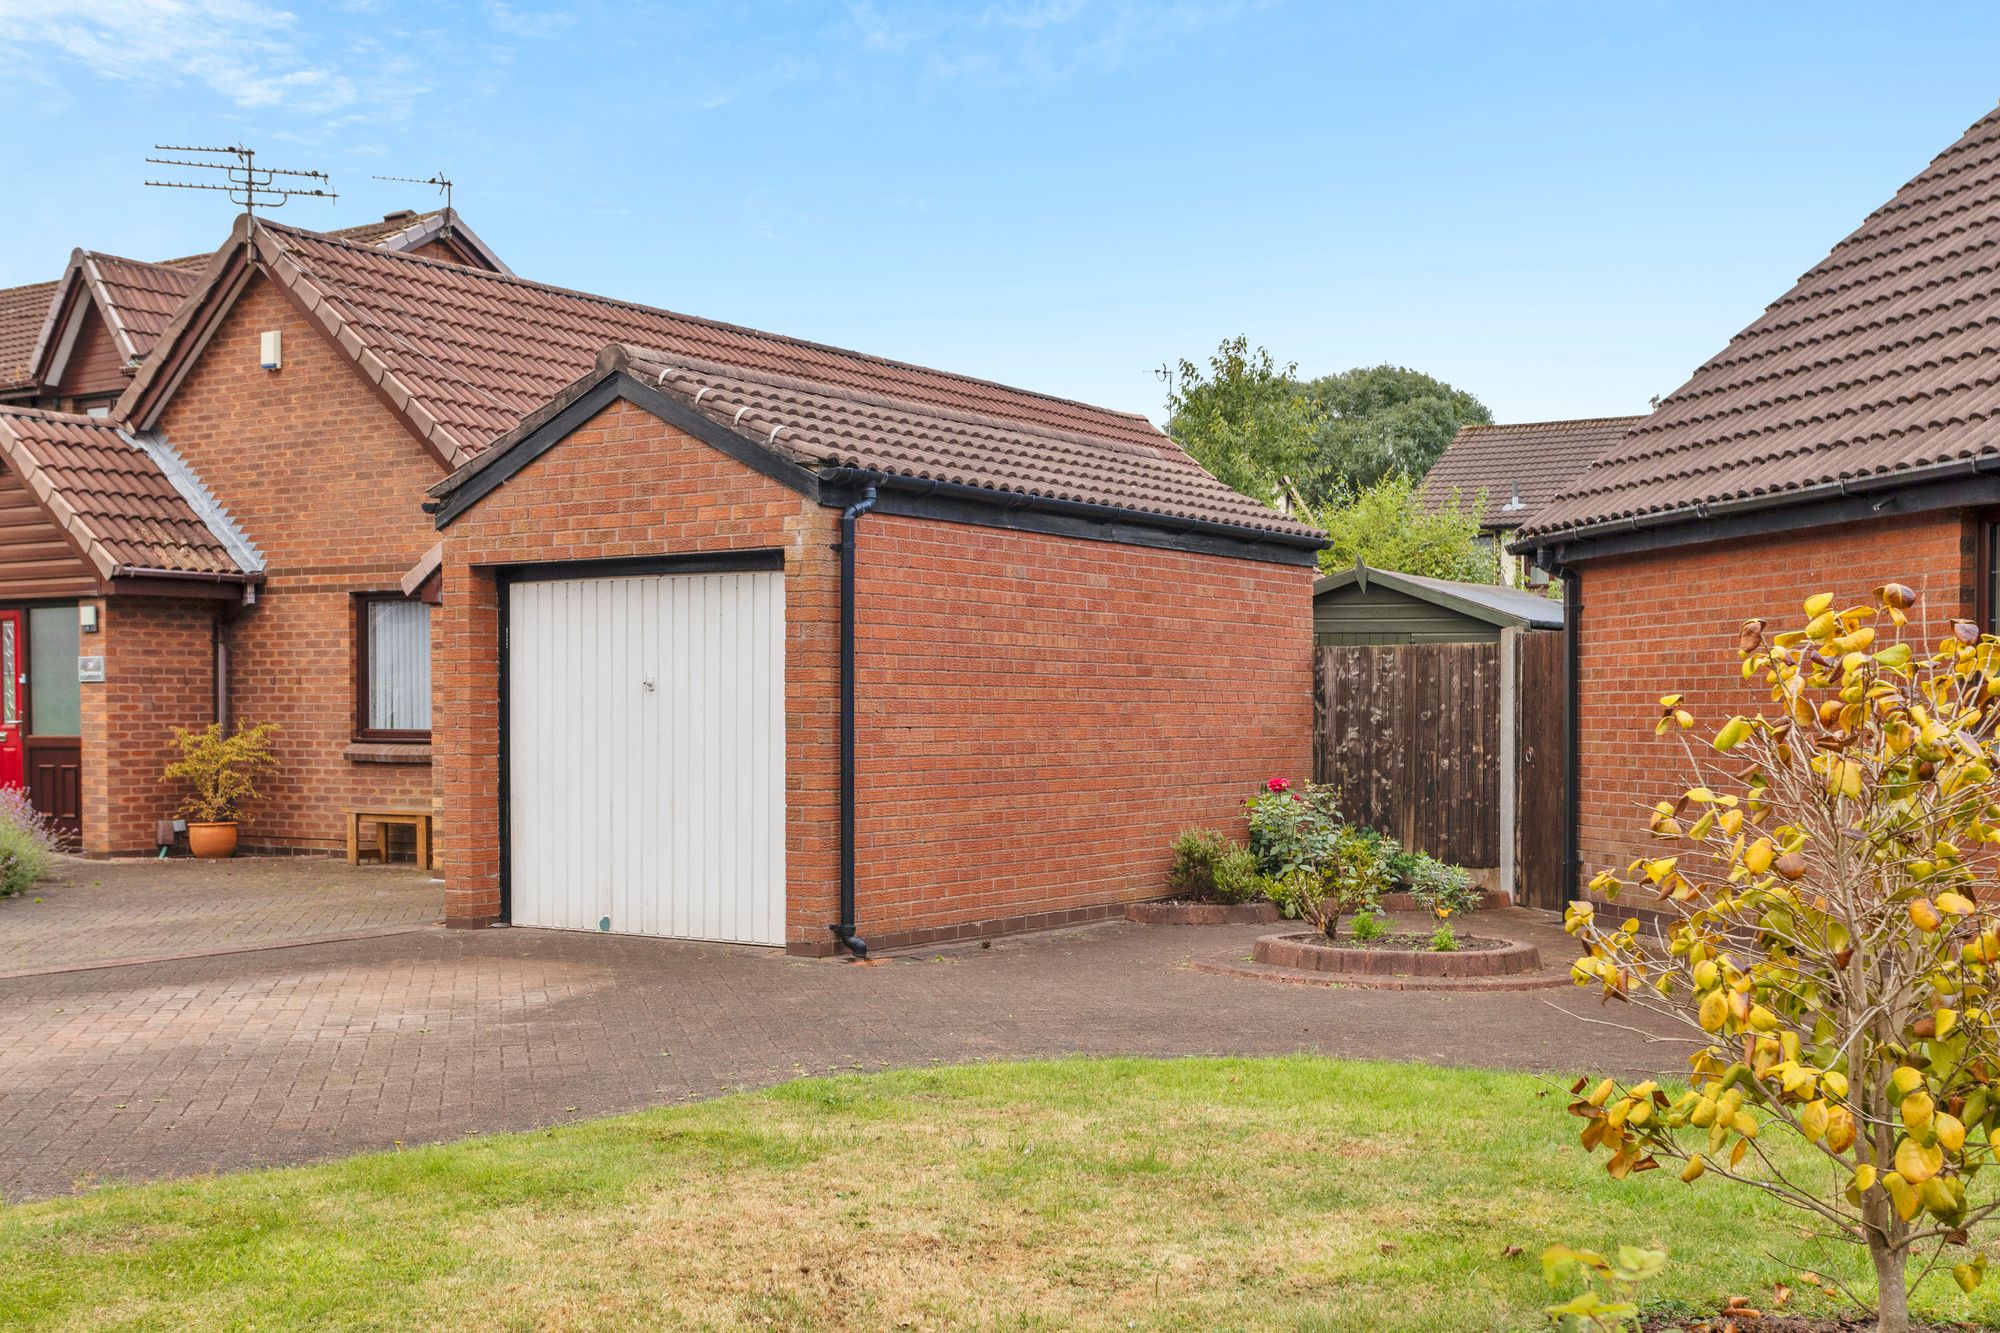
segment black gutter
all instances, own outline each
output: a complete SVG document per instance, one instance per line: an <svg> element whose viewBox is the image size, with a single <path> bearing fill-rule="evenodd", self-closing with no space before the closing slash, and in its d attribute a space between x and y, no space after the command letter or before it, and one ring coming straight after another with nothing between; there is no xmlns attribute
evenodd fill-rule
<svg viewBox="0 0 2000 1333"><path fill-rule="evenodd" d="M868 485L890 494L978 506L988 510L1037 514L1101 525L1122 524L1193 539L1224 541L1248 547L1273 546L1301 552L1303 563L1312 563L1330 541L1318 533L1292 533L1195 518L1186 518L1104 504L1032 495L967 484L903 476L844 466L825 469L818 474L823 485Z"/></svg>
<svg viewBox="0 0 2000 1333"><path fill-rule="evenodd" d="M855 674L856 549L859 518L876 507L879 478L863 473L867 477L859 498L842 510L838 549L840 557L840 919L829 926L837 941L857 959L866 959L868 943L856 933L855 818L855 774L856 691Z"/></svg>
<svg viewBox="0 0 2000 1333"><path fill-rule="evenodd" d="M1508 544L1510 554L1539 556L1557 550L1561 560L1583 559L1722 539L1763 535L1890 514L1913 513L1991 503L1996 474L2000 474L2000 455L1984 455L1899 471L1821 483L1796 490L1722 499L1538 532ZM1986 483L1974 492L1967 490L1967 483Z"/></svg>
<svg viewBox="0 0 2000 1333"><path fill-rule="evenodd" d="M1563 571L1564 632L1566 637L1564 681L1565 703L1563 836L1564 840L1563 879L1560 903L1565 905L1579 895L1583 866L1580 844L1580 681L1582 616L1584 608L1581 574L1572 567Z"/></svg>

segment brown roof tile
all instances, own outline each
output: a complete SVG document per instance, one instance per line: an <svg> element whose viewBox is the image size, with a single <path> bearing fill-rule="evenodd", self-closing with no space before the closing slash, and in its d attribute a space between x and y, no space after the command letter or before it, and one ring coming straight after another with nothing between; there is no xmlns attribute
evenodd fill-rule
<svg viewBox="0 0 2000 1333"><path fill-rule="evenodd" d="M353 340L357 362L394 402L407 395L406 414L447 459L468 460L594 368L599 352L616 343L646 349L633 355L691 395L704 386L733 396L724 421L740 431L753 413L769 428L786 426L772 446L815 464L845 463L1014 491L1287 532L1310 531L1217 482L1145 418L823 345L534 283L485 271L385 252L267 223L258 224L259 253L337 341ZM718 410L706 395L700 410Z"/></svg>
<svg viewBox="0 0 2000 1333"><path fill-rule="evenodd" d="M845 466L915 478L1275 531L1310 532L1260 503L1217 482L1183 455L1171 456L1152 446L1021 424L1015 420L924 405L891 396L831 388L803 380L672 357L651 349L625 348L626 367L639 378L676 395L713 420L805 467Z"/></svg>
<svg viewBox="0 0 2000 1333"><path fill-rule="evenodd" d="M1789 503L1815 490L1863 478L1888 479L2000 453L2000 144L2000 109L1979 120L1684 384L1526 527L1526 539L1561 540L1599 525L1649 516L1696 517L1704 506L1738 502Z"/></svg>
<svg viewBox="0 0 2000 1333"><path fill-rule="evenodd" d="M0 392L31 384L30 363L58 283L50 281L0 290Z"/></svg>
<svg viewBox="0 0 2000 1333"><path fill-rule="evenodd" d="M149 352L183 301L199 286L200 270L135 260L94 252L85 252L86 269L101 300L100 306L127 359L142 360Z"/></svg>
<svg viewBox="0 0 2000 1333"><path fill-rule="evenodd" d="M1491 530L1515 529L1527 523L1607 449L1615 445L1643 416L1463 426L1424 478L1423 495L1434 507L1455 493L1468 509L1482 493L1487 498L1481 526Z"/></svg>
<svg viewBox="0 0 2000 1333"><path fill-rule="evenodd" d="M229 549L162 469L132 437L100 419L23 407L0 406L0 451L59 526L67 530L100 575L107 579L135 571L246 576Z"/></svg>

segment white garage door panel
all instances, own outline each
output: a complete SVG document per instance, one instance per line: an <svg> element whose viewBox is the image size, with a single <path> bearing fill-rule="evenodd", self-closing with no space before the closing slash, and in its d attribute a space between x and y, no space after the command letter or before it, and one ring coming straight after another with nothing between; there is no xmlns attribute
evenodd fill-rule
<svg viewBox="0 0 2000 1333"><path fill-rule="evenodd" d="M515 924L776 945L784 943L784 582L779 571L530 581L511 585L509 614L510 907Z"/></svg>

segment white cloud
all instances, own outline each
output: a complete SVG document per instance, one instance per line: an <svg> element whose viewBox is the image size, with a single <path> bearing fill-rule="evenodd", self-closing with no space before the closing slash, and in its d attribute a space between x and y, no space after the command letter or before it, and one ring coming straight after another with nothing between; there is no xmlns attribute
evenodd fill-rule
<svg viewBox="0 0 2000 1333"><path fill-rule="evenodd" d="M109 79L201 83L242 108L286 107L312 113L332 112L352 104L360 97L353 78L301 53L296 14L256 0L0 0L0 36L9 68L32 63L36 52L53 51Z"/></svg>

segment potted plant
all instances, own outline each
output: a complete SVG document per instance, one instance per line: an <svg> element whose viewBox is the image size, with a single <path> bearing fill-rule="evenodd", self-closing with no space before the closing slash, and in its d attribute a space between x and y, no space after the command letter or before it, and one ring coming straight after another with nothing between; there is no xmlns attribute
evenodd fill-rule
<svg viewBox="0 0 2000 1333"><path fill-rule="evenodd" d="M259 798L254 782L279 768L268 742L277 725L268 723L240 727L233 735L226 735L218 722L201 729L173 728L181 756L164 768L164 778L185 783L191 790L179 809L187 819L190 851L198 858L219 858L232 856L237 847L238 821L245 803Z"/></svg>

